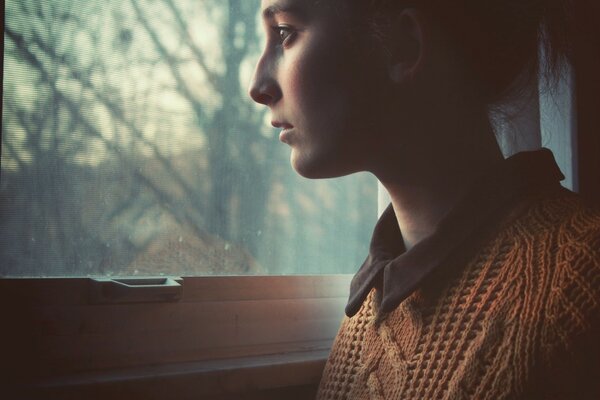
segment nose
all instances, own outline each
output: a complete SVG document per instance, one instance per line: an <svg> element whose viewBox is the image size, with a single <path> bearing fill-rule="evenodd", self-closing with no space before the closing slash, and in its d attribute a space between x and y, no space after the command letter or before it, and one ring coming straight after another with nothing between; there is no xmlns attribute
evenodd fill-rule
<svg viewBox="0 0 600 400"><path fill-rule="evenodd" d="M278 102L282 95L279 85L274 77L273 68L264 55L263 55L257 64L249 91L249 95L255 102L269 106L271 106Z"/></svg>

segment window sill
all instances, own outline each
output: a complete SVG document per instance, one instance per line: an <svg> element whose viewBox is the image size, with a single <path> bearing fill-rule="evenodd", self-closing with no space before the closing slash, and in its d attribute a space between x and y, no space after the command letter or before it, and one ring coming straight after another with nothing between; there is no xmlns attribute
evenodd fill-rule
<svg viewBox="0 0 600 400"><path fill-rule="evenodd" d="M218 399L263 393L273 390L293 387L316 388L320 379L329 351L325 350L310 351L284 354L259 356L155 366L81 374L50 379L34 383L22 393L28 396L48 398L71 398L76 396L86 398L106 398L126 396L130 398L159 399L172 398L175 393L177 399L200 398L211 398Z"/></svg>

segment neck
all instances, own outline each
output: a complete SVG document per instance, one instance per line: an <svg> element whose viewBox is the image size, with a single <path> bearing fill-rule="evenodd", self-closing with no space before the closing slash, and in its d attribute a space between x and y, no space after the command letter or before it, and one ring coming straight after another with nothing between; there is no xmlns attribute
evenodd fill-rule
<svg viewBox="0 0 600 400"><path fill-rule="evenodd" d="M471 119L471 126L464 126L465 119L454 127L445 124L441 133L429 137L442 138L454 138L450 140L442 140L444 145L434 147L444 149L437 153L428 148L421 152L413 152L417 157L403 157L395 156L396 168L389 165L389 159L385 168L386 174L375 174L390 194L393 206L404 241L407 250L434 232L442 218L461 200L465 193L477 178L494 164L501 160L502 156L487 116L485 118ZM392 174L388 171L398 171Z"/></svg>

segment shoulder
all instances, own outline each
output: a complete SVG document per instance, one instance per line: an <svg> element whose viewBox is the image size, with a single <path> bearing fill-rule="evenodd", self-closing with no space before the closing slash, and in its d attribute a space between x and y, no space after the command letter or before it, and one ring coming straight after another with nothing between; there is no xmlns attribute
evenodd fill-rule
<svg viewBox="0 0 600 400"><path fill-rule="evenodd" d="M600 256L600 209L594 208L588 205L576 194L565 189L561 189L542 196L528 200L522 206L505 233L512 236L513 240L517 241L519 245L526 246L530 240L532 244L546 247L549 255L556 256L555 262L562 261L568 261L574 263L573 267L586 260L591 263L592 273L594 270L593 265L597 264Z"/></svg>
<svg viewBox="0 0 600 400"><path fill-rule="evenodd" d="M539 375L533 384L537 389L546 388L553 398L593 398L600 388L594 389L600 369L600 346L598 340L600 333L600 212L584 203L579 196L564 190L539 198L531 202L506 230L513 246L519 249L520 262L514 257L510 263L518 265L516 273L521 279L515 286L525 288L514 293L519 293L524 305L520 310L520 320L523 326L529 323L529 336L536 344L541 358L535 373Z"/></svg>
<svg viewBox="0 0 600 400"><path fill-rule="evenodd" d="M511 254L507 259L506 267L512 271L517 281L536 295L522 300L535 302L538 313L549 329L556 330L554 337L568 338L580 332L589 331L600 315L600 211L585 204L578 195L562 188L526 201L501 232L497 246L507 249Z"/></svg>
<svg viewBox="0 0 600 400"><path fill-rule="evenodd" d="M537 279L547 279L546 321L555 341L563 342L560 347L569 346L569 342L580 336L588 335L599 328L600 316L600 211L585 204L577 194L564 190L556 194L543 199L531 206L521 220L525 230L535 237L534 245L544 251L535 251L539 259L530 261L540 266L536 269L540 275Z"/></svg>
<svg viewBox="0 0 600 400"><path fill-rule="evenodd" d="M549 233L548 253L554 278L553 283L553 291L578 298L585 294L591 295L591 303L598 303L600 294L600 211L585 204L577 195L565 190L563 193L553 198L544 201L538 206L543 211L540 216L543 220L542 224Z"/></svg>
<svg viewBox="0 0 600 400"><path fill-rule="evenodd" d="M545 210L547 229L553 232L546 252L547 268L540 270L541 274L547 273L549 281L546 306L540 309L544 323L540 334L544 363L553 378L552 390L562 398L595 398L600 392L600 386L596 384L600 367L600 348L598 340L600 333L600 211L584 204L578 196L573 194L567 194L546 200L539 206Z"/></svg>

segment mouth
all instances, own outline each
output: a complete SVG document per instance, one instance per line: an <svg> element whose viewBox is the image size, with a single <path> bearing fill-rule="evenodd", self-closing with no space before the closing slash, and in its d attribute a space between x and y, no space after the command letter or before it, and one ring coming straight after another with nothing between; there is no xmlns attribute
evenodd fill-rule
<svg viewBox="0 0 600 400"><path fill-rule="evenodd" d="M294 127L290 124L286 122L282 122L274 120L272 122L271 120L271 125L276 128L280 128L284 129L284 130L293 128Z"/></svg>
<svg viewBox="0 0 600 400"><path fill-rule="evenodd" d="M279 140L284 143L289 144L291 143L291 132L294 127L290 124L286 122L274 121L271 122L271 123L273 127L282 129L279 135Z"/></svg>

